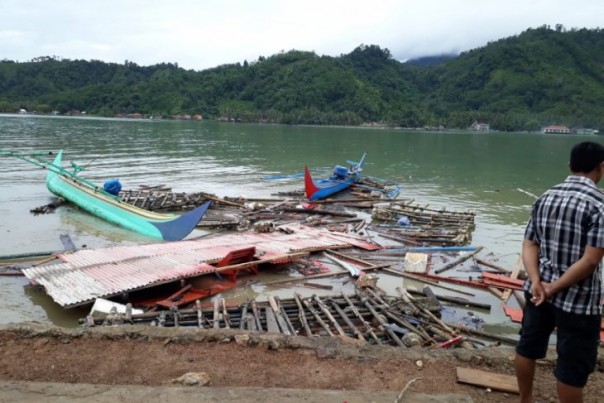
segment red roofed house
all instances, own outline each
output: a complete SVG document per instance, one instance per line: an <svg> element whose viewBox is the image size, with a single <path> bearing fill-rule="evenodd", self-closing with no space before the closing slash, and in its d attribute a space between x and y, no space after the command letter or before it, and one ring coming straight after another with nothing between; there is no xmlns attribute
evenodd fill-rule
<svg viewBox="0 0 604 403"><path fill-rule="evenodd" d="M547 126L543 128L542 127L542 132L545 133L565 134L569 134L571 133L571 129L566 126L553 125L551 126Z"/></svg>

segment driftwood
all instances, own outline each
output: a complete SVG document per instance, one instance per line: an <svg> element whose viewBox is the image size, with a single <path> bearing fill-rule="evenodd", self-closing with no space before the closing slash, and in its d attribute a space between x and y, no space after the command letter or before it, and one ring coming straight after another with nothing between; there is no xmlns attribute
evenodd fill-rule
<svg viewBox="0 0 604 403"><path fill-rule="evenodd" d="M444 266L433 271L437 274L439 274L454 267L463 262L471 258L478 253L484 248L481 246L476 249L476 250L461 257L455 261L447 264Z"/></svg>

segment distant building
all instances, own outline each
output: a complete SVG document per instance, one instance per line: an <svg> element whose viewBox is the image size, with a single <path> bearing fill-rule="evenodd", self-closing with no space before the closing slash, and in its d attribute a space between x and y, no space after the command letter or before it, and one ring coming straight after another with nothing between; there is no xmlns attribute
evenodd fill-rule
<svg viewBox="0 0 604 403"><path fill-rule="evenodd" d="M557 125L553 125L551 126L547 126L542 128L542 132L544 133L553 134L568 134L572 133L570 128L566 126Z"/></svg>
<svg viewBox="0 0 604 403"><path fill-rule="evenodd" d="M470 126L470 130L475 131L481 131L486 132L490 131L490 125L487 123L480 123L476 121Z"/></svg>
<svg viewBox="0 0 604 403"><path fill-rule="evenodd" d="M592 135L599 134L599 130L595 129L581 128L583 129L577 129L577 134L586 135Z"/></svg>

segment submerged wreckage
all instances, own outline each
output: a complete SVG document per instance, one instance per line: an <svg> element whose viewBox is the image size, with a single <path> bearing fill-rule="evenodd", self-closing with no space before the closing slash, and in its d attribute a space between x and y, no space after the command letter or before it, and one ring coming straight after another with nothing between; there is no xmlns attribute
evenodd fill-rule
<svg viewBox="0 0 604 403"><path fill-rule="evenodd" d="M199 238L176 242L80 250L53 254L54 261L23 269L23 274L64 308L93 305L90 315L80 320L82 326L145 324L164 327L229 328L311 336L344 336L380 345L447 347L478 347L495 343L514 344L515 340L481 331L477 322L451 323L442 317L443 304L489 312L491 305L476 301L475 294L462 288L469 287L492 292L506 302L512 294L519 299L521 265L511 272L476 257L483 248L469 246L474 223L474 213L431 209L407 199L387 200L359 196L310 202L298 199L264 200L221 199L209 194L176 194L164 188L120 192L123 201L142 207L160 204L163 209L191 209L210 200L214 203L204 221L235 230L225 234L215 233ZM269 295L263 300L249 299L228 301L223 294L228 290L244 287L268 273L285 269L298 272L281 280L261 283L267 286L296 284L315 291L309 296L293 290L290 299ZM424 284L424 290L396 287L396 295L390 295L377 285L382 275L403 277ZM471 260L481 266L479 278L449 278L440 274ZM334 292L333 285L321 283L322 278L348 278L348 286ZM440 288L446 293L433 293Z"/></svg>
<svg viewBox="0 0 604 403"><path fill-rule="evenodd" d="M41 289L63 308L92 306L90 314L80 320L82 326L145 324L156 326L187 326L199 328L234 328L250 331L278 332L286 335L343 336L374 344L387 344L405 347L478 347L492 343L515 343L513 339L481 331L475 318L464 323L443 317L444 304L488 312L492 306L478 300L472 289L491 293L501 299L506 313L516 321L521 317L522 297L520 293L523 271L520 259L512 271L477 257L482 248L470 246L475 213L434 209L406 199L394 199L391 191L376 192L376 186L392 185L375 182L370 186L356 184L333 198L309 200L300 192L276 195L284 198L260 199L221 198L205 193L176 193L162 185L115 192L116 203L162 214L194 211L203 205L208 211L198 227L231 230L226 233L210 233L199 238L131 246L77 250L71 246L68 251L38 255L26 265L20 257L0 260L0 267L22 272L33 285ZM285 284L293 287L286 299L266 292L263 300L237 297L227 301L228 290L243 289L250 284L260 284L265 288ZM399 277L424 285L423 290L389 284L378 286L389 277ZM274 278L276 270L286 278L270 281L262 279L267 272ZM323 280L345 278L335 287ZM456 268L456 276L447 277L441 273ZM303 293L296 287L313 290L312 294ZM46 212L50 205L32 212ZM518 303L507 304L512 295Z"/></svg>

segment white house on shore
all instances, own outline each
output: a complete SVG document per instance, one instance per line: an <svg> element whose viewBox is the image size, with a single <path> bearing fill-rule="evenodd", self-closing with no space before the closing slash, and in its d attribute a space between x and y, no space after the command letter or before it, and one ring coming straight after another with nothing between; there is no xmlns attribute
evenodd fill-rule
<svg viewBox="0 0 604 403"><path fill-rule="evenodd" d="M569 127L560 125L550 125L552 126L547 126L542 128L542 133L555 134L569 134L571 133L571 129Z"/></svg>
<svg viewBox="0 0 604 403"><path fill-rule="evenodd" d="M490 131L490 125L487 123L480 123L476 121L468 128L473 131L479 131L486 132Z"/></svg>

